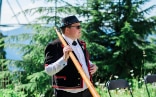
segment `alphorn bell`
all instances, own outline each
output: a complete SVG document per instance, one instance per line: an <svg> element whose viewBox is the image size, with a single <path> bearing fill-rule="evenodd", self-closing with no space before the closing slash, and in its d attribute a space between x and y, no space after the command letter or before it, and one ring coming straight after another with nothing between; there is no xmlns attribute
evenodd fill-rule
<svg viewBox="0 0 156 97"><path fill-rule="evenodd" d="M84 72L81 66L76 58L72 52L69 52L69 55L73 62L76 68L80 74L87 86L88 86L89 90L91 93L93 97L100 97L100 96L95 89L93 85ZM67 44L64 39L60 33L55 26L54 29L55 29L58 36L60 40L64 46L67 46Z"/></svg>

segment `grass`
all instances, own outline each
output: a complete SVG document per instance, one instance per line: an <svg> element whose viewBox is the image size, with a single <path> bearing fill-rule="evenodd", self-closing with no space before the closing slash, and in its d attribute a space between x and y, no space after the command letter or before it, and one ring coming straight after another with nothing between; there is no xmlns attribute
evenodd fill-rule
<svg viewBox="0 0 156 97"><path fill-rule="evenodd" d="M131 85L132 92L134 97L148 97L148 95L145 84L138 82L134 79L133 81L136 82L132 84L134 85ZM119 89L117 90L113 90L109 91L111 92L112 97L131 97L130 94L130 93L127 89L123 89L119 90ZM101 97L109 97L109 94L107 88L106 89L105 84L100 84L97 86L97 90ZM149 84L147 85L149 90L150 97L156 97L156 83L152 84ZM142 85L139 85L140 84Z"/></svg>
<svg viewBox="0 0 156 97"><path fill-rule="evenodd" d="M147 92L146 87L143 80L141 78L140 81L137 81L137 80L133 78L130 82L132 83L128 83L131 85L132 92L134 97L148 97L148 93ZM11 88L9 89L0 89L0 97L25 97L28 96L21 91L16 91L15 89ZM123 89L119 90L119 89L117 90L111 90L112 97L131 97L130 94L130 93L127 89ZM109 97L109 94L107 89L105 85L105 83L101 83L99 84L95 84L97 85L96 90L97 88L97 91L101 97ZM150 97L156 97L156 83L152 83L154 84L148 84L148 86ZM34 96L37 97L45 97L40 95L42 94L38 93Z"/></svg>

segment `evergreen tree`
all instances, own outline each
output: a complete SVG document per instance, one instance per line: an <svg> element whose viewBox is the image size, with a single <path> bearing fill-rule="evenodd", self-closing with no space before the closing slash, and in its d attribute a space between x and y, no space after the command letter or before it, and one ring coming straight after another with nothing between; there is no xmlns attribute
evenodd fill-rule
<svg viewBox="0 0 156 97"><path fill-rule="evenodd" d="M89 44L89 50L91 51L92 59L93 60L99 64L99 71L98 75L101 80L103 81L107 79L107 80L111 78L113 79L112 76L118 76L121 78L127 78L131 76L130 73L131 70L134 70L135 77L138 76L143 76L143 73L153 72L156 72L154 69L150 69L148 70L150 71L146 72L142 70L146 69L143 62L144 58L143 56L143 52L146 52L146 56L149 56L145 58L146 65L146 67L149 63L154 65L149 68L155 68L155 44L148 40L148 36L155 33L156 20L155 16L147 18L145 16L146 13L150 12L150 10L154 9L155 5L151 6L150 7L146 9L142 9L141 6L142 6L149 1L147 0L113 0L88 0L88 4L87 8L80 7L82 8L82 15L88 18L88 19L84 25L86 30L84 34L85 39L88 40Z"/></svg>
<svg viewBox="0 0 156 97"><path fill-rule="evenodd" d="M7 68L5 67L8 67L4 64L5 62L5 60L6 56L5 58L6 52L4 50L4 36L1 32L0 34L0 74L3 70L4 72ZM8 79L4 76L1 76L0 79L1 82L0 85L1 88L5 88L7 83L8 82L4 82L8 80L5 79Z"/></svg>

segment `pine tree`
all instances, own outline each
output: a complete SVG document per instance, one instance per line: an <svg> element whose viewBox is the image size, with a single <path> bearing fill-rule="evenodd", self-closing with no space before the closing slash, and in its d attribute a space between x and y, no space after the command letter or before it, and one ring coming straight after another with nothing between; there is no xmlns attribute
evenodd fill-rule
<svg viewBox="0 0 156 97"><path fill-rule="evenodd" d="M149 7L149 8L145 9L141 9L141 6L148 2L148 0L141 0L143 1L135 0L136 1L128 0L104 0L106 1L100 0L88 0L88 4L87 8L85 8L81 7L83 11L81 15L86 16L84 17L88 18L85 24L84 25L86 30L84 34L85 39L88 40L89 44L89 49L91 52L92 57L91 57L98 65L100 67L99 72L97 76L101 76L98 78L104 81L104 80L109 79L116 75L120 77L121 78L127 78L131 76L130 73L131 70L134 70L135 77L137 76L141 76L144 74L142 73L147 73L147 71L141 71L145 69L145 67L142 61L144 60L143 53L143 51L146 52L147 57L145 62L148 62L154 64L155 59L155 47L153 43L151 41L147 40L149 35L154 34L155 32L156 20L155 16L147 18L146 19L145 14L151 10L154 9L155 5ZM148 72L156 72L155 70L151 69L150 68ZM154 65L150 67L155 69L155 65Z"/></svg>
<svg viewBox="0 0 156 97"><path fill-rule="evenodd" d="M7 65L5 63L6 56L5 58L6 52L4 50L4 42L5 44L4 39L5 36L1 33L0 34L0 72L1 74L0 79L0 83L1 81L0 86L1 88L5 88L8 83L8 77L3 75L5 74L1 72L4 72L7 70Z"/></svg>

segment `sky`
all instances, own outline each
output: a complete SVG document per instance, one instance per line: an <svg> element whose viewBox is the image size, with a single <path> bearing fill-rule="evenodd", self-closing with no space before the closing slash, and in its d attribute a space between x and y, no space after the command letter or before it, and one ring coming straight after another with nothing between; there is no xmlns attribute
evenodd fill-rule
<svg viewBox="0 0 156 97"><path fill-rule="evenodd" d="M16 24L18 23L16 18L12 16L14 15L13 12L13 10L16 15L17 13L22 11L23 8L23 10L25 9L34 8L40 6L47 6L50 4L45 3L44 0L39 0L36 2L31 1L33 0L2 0L2 14L1 23L4 24ZM23 14L18 16L18 21L19 19L20 23L28 23L28 22L24 16ZM31 16L31 18L27 16L28 20L30 20L30 21L34 19L35 18Z"/></svg>
<svg viewBox="0 0 156 97"><path fill-rule="evenodd" d="M22 11L23 10L31 8L34 8L40 6L49 6L50 4L45 3L44 0L39 0L36 2L31 1L33 0L2 0L2 5L1 20L1 24L28 24L28 23L33 21L35 17L36 17L38 16L34 16L26 15L26 18L24 14L22 14L16 17L14 17L14 14L18 14L17 13ZM13 27L14 28L10 27L12 28L8 27L1 27L1 30L4 31L16 28L17 26Z"/></svg>
<svg viewBox="0 0 156 97"><path fill-rule="evenodd" d="M25 18L24 14L22 14L15 18L13 13L17 14L19 12L25 9L38 7L39 6L51 6L50 2L48 5L44 0L35 0L38 2L33 2L33 0L2 0L2 7L1 20L1 24L19 24L17 23L24 24L28 24L28 23L33 21L35 17L38 17L36 16L29 16L27 14ZM145 8L154 4L156 4L156 1L154 0L149 0L151 1L144 6L142 7ZM1 27L0 30L3 31L9 30L12 28L8 27ZM150 15L156 15L156 9L152 11L151 11ZM12 29L16 28L17 27L13 27Z"/></svg>

